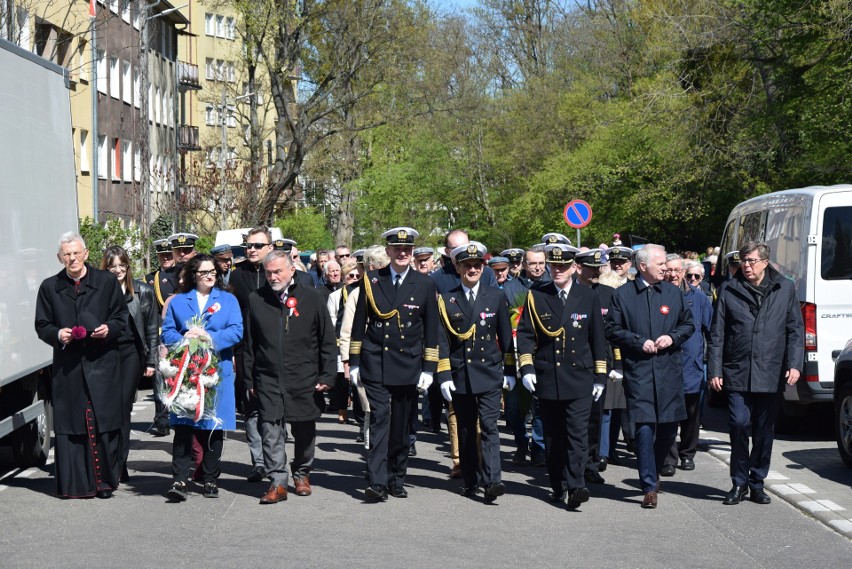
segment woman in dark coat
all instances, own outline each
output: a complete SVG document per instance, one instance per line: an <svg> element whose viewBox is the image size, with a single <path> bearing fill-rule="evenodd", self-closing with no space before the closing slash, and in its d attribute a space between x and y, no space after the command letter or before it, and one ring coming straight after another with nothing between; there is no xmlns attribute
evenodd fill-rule
<svg viewBox="0 0 852 569"><path fill-rule="evenodd" d="M118 339L127 325L128 312L118 283L112 275L87 265L88 251L82 238L78 234L66 233L61 237L58 257L66 268L42 282L38 292L35 320L35 327L38 337L53 348L53 363L51 381L55 443L55 458L57 493L62 498L108 498L118 485L117 466L121 459L122 400L120 396Z"/></svg>
<svg viewBox="0 0 852 569"><path fill-rule="evenodd" d="M240 307L235 296L218 288L216 268L212 256L201 254L193 257L182 269L179 292L169 302L163 324L162 339L165 345L174 346L184 339L202 336L209 336L219 357L218 372L220 379L216 388L215 419L203 418L196 422L189 418L171 415L169 420L174 431L172 471L174 482L167 495L171 501L182 501L186 499L187 482L191 473L193 440L197 437L206 446L202 463L205 497L218 498L217 482L220 472L220 462L223 445L223 431L236 429L234 388L233 347L242 340L243 328ZM191 319L206 315L204 328L190 327Z"/></svg>
<svg viewBox="0 0 852 569"><path fill-rule="evenodd" d="M122 247L114 245L106 248L102 256L101 268L113 274L120 284L129 312L129 325L122 331L118 340L121 363L120 377L121 381L121 394L123 409L122 439L122 459L119 465L119 478L121 482L129 481L127 462L129 453L131 416L132 406L135 401L138 384L141 376L152 377L157 363L157 350L159 326L159 316L152 287L141 281L133 279L129 255Z"/></svg>

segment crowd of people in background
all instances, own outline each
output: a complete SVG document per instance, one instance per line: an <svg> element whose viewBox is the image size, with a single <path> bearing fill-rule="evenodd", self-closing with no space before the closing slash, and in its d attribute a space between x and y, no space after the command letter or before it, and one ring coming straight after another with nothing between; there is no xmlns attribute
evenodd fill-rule
<svg viewBox="0 0 852 569"><path fill-rule="evenodd" d="M778 391L797 380L802 364L802 322L792 285L772 268L766 244L748 242L719 261L720 251L670 253L661 245L624 246L618 238L594 248L575 247L564 234L548 232L538 244L492 252L459 228L446 233L442 247L418 246L419 233L411 227L395 227L382 234L383 244L352 251L345 245L315 252L306 268L294 239L273 239L269 228L259 225L244 235L244 258L237 258L228 244L196 252L197 235L181 232L154 243L159 269L134 280L129 253L117 244L106 249L99 269L87 264L88 252L81 236L69 232L60 238L58 258L65 268L41 284L35 324L39 337L54 348L53 391L57 494L63 498L110 497L120 483L129 481L130 415L140 379L156 375L161 349L195 337L209 339L218 353L215 419L193 420L173 414L157 396L151 436L173 436L170 501L186 501L192 480L200 483L204 497L217 498L224 433L242 427L247 441L247 481L270 483L259 499L262 505L311 494L318 419L330 409L340 423L358 423L357 442L364 443L368 502L407 497L407 459L417 454L417 430L447 431L451 450L448 477L460 480L460 494L492 503L507 491L501 477L500 418L512 437L511 463L546 468L551 489L548 499L576 510L592 496L589 485L604 484L603 471L635 453L643 508L656 508L661 478L694 469L702 410L707 387L729 393L732 488L723 502L732 506L749 495L756 504L770 502L762 487L768 471ZM288 472L287 440L295 444Z"/></svg>

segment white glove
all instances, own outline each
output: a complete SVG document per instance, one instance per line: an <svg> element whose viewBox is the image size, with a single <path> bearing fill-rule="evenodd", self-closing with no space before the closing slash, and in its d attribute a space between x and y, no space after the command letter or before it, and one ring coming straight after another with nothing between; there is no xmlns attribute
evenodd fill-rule
<svg viewBox="0 0 852 569"><path fill-rule="evenodd" d="M617 381L623 379L623 375L620 371L613 369L609 374L609 378L613 380L613 381Z"/></svg>
<svg viewBox="0 0 852 569"><path fill-rule="evenodd" d="M598 401L604 391L604 386L603 384L595 383L593 387L593 391L592 392L594 399L594 401Z"/></svg>
<svg viewBox="0 0 852 569"><path fill-rule="evenodd" d="M440 387L441 393L445 400L449 402L452 400L452 392L456 391L453 381L446 381L442 383L441 382Z"/></svg>
<svg viewBox="0 0 852 569"><path fill-rule="evenodd" d="M424 391L428 390L433 381L433 373L424 371L421 372L417 387L419 390Z"/></svg>
<svg viewBox="0 0 852 569"><path fill-rule="evenodd" d="M510 375L504 375L503 388L510 391L514 389L516 382L515 376Z"/></svg>
<svg viewBox="0 0 852 569"><path fill-rule="evenodd" d="M535 391L536 378L535 374L526 374L522 376L522 382L525 388L532 393Z"/></svg>
<svg viewBox="0 0 852 569"><path fill-rule="evenodd" d="M360 379L360 370L359 366L355 366L350 368L350 382L352 387L358 388L361 384Z"/></svg>

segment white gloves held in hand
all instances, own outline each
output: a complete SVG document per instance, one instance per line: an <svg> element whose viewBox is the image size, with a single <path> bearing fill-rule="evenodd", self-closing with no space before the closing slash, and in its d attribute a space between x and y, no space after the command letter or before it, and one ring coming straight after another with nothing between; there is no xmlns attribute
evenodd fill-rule
<svg viewBox="0 0 852 569"><path fill-rule="evenodd" d="M535 391L536 378L535 374L526 374L522 376L522 382L525 388L532 393Z"/></svg>
<svg viewBox="0 0 852 569"><path fill-rule="evenodd" d="M513 390L516 384L516 380L514 376L510 375L504 375L503 388L509 390L509 391Z"/></svg>
<svg viewBox="0 0 852 569"><path fill-rule="evenodd" d="M360 368L357 366L350 368L350 382L352 386L356 388L361 386L360 379Z"/></svg>
<svg viewBox="0 0 852 569"><path fill-rule="evenodd" d="M602 384L596 383L595 385L594 383L592 394L594 398L594 401L598 401L603 393L604 391L604 387L606 387Z"/></svg>
<svg viewBox="0 0 852 569"><path fill-rule="evenodd" d="M444 399L449 402L452 400L452 392L457 390L456 389L452 380L443 382L440 386L441 393Z"/></svg>
<svg viewBox="0 0 852 569"><path fill-rule="evenodd" d="M433 373L424 371L421 372L417 387L420 391L425 391L429 388L433 381ZM351 370L350 373L351 376Z"/></svg>

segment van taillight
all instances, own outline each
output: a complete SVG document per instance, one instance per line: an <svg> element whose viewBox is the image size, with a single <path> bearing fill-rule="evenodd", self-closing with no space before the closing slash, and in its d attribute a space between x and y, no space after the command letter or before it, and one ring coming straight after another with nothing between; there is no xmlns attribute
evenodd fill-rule
<svg viewBox="0 0 852 569"><path fill-rule="evenodd" d="M805 339L804 343L806 351L817 351L816 320L816 304L806 302L801 304L801 310L804 323Z"/></svg>

